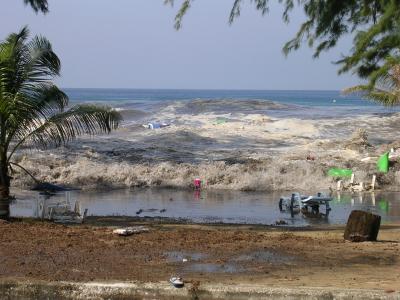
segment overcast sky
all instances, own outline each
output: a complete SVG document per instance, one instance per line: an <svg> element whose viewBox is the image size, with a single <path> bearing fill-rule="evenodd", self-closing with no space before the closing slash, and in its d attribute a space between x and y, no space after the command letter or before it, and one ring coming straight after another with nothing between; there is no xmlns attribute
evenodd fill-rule
<svg viewBox="0 0 400 300"><path fill-rule="evenodd" d="M179 31L174 31L173 22L177 7L164 6L162 0L49 0L50 13L44 16L40 14L36 15L30 8L23 5L23 0L0 0L0 39L3 40L8 33L16 31L25 25L29 25L32 33L45 35L52 43L62 62L62 77L56 81L62 87L142 88L229 89L340 89L358 83L358 78L348 75L337 76L337 67L331 63L351 48L351 39L347 38L335 49L315 60L311 59L312 51L305 47L285 58L281 50L284 42L291 38L296 31L302 18L301 9L295 12L289 25L284 24L281 19L281 6L274 5L270 13L263 18L251 5L244 6L241 17L231 26L228 25L228 15L233 0L197 0L184 20L183 28Z"/></svg>

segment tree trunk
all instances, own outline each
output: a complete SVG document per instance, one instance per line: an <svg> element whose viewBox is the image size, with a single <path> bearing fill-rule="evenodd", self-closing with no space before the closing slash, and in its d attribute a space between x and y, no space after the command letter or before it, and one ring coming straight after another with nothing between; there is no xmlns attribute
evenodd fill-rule
<svg viewBox="0 0 400 300"><path fill-rule="evenodd" d="M8 169L6 165L4 164L0 164L0 219L8 219L10 216L10 207L9 209L10 201L10 178L8 174Z"/></svg>
<svg viewBox="0 0 400 300"><path fill-rule="evenodd" d="M348 220L344 234L344 239L355 242L372 241L376 241L380 227L381 217L365 211L354 210L351 213Z"/></svg>

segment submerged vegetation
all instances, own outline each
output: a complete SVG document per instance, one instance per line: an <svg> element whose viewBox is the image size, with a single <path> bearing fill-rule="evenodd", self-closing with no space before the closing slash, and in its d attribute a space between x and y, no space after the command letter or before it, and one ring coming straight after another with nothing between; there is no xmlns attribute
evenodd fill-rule
<svg viewBox="0 0 400 300"><path fill-rule="evenodd" d="M53 51L51 44L45 37L36 36L28 42L29 30L25 27L20 32L11 34L0 45L0 217L7 217L9 213L8 201L10 190L10 172L13 167L21 167L12 160L14 152L22 146L29 148L59 146L83 134L93 134L101 132L109 132L118 127L121 118L119 113L109 108L90 105L77 105L66 110L68 103L68 97L52 81L60 72L61 64L59 59Z"/></svg>

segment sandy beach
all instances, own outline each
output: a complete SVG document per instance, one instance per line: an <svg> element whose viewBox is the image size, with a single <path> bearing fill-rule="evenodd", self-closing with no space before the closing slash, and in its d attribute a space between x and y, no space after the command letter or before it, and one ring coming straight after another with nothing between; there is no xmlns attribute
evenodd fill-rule
<svg viewBox="0 0 400 300"><path fill-rule="evenodd" d="M399 226L384 226L378 236L378 242L352 243L342 240L343 228L315 228L311 230L297 230L281 229L262 226L208 226L146 223L149 232L122 238L112 233L114 226L139 225L136 221L107 218L90 219L86 225L66 226L34 221L17 221L0 224L0 252L2 259L0 275L3 281L17 279L21 282L37 280L88 282L92 281L125 282L165 282L173 274L180 274L188 284L202 285L217 282L221 284L260 284L272 287L317 287L355 289L372 289L390 292L400 289L399 264Z"/></svg>

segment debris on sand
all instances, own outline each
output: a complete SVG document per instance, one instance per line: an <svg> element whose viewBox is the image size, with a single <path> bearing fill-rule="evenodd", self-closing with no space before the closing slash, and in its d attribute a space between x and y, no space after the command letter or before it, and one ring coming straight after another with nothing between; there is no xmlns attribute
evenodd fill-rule
<svg viewBox="0 0 400 300"><path fill-rule="evenodd" d="M315 155L310 154L312 153L309 153L306 158L307 161L315 161L316 158Z"/></svg>
<svg viewBox="0 0 400 300"><path fill-rule="evenodd" d="M337 191L341 191L346 190L353 192L374 191L376 186L376 176L374 173L372 176L371 183L366 183L362 181L358 182L355 182L355 174L353 173L349 182L346 182L342 180L337 181Z"/></svg>
<svg viewBox="0 0 400 300"><path fill-rule="evenodd" d="M357 151L362 152L367 149L372 147L372 146L368 141L368 134L366 130L362 128L358 128L358 129L354 131L350 139L344 145L346 149L356 150Z"/></svg>
<svg viewBox="0 0 400 300"><path fill-rule="evenodd" d="M122 236L127 236L135 234L144 233L142 232L147 232L150 230L146 227L142 226L137 226L133 227L120 228L113 230L113 233Z"/></svg>
<svg viewBox="0 0 400 300"><path fill-rule="evenodd" d="M151 208L149 209L140 209L135 213L138 215L139 215L144 212L154 212L152 213L157 212L162 213L166 212L166 209L165 208L158 210L160 209Z"/></svg>
<svg viewBox="0 0 400 300"><path fill-rule="evenodd" d="M184 286L184 282L182 278L181 277L177 277L173 276L174 277L171 277L169 281L174 287L179 288L183 287Z"/></svg>
<svg viewBox="0 0 400 300"><path fill-rule="evenodd" d="M281 220L277 220L275 223L275 225L288 225L288 224L285 220L279 219Z"/></svg>

